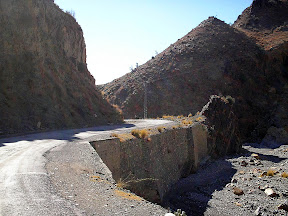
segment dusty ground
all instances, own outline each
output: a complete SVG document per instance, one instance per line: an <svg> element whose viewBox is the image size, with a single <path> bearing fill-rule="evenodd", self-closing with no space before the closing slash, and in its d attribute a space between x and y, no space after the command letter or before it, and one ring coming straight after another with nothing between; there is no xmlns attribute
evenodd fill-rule
<svg viewBox="0 0 288 216"><path fill-rule="evenodd" d="M220 160L210 162L202 167L199 172L179 181L179 183L173 187L173 190L167 198L166 205L174 209L180 208L188 213L188 215L246 215L287 215L287 211L277 208L282 205L288 204L288 178L280 177L283 172L288 173L288 145L279 146L275 145L265 146L257 144L247 144L243 146L243 153L232 157L227 157ZM264 191L270 187L276 194L272 197L268 196ZM270 170L275 170L274 176L266 176L264 172ZM236 187L243 191L242 195L233 194ZM259 160L250 155L256 152L260 158Z"/></svg>

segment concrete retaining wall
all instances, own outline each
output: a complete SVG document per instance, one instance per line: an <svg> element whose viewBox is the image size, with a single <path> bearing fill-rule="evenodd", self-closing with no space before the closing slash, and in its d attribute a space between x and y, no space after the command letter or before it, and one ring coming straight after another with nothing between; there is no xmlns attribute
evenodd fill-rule
<svg viewBox="0 0 288 216"><path fill-rule="evenodd" d="M208 157L207 141L208 137L206 127L200 123L196 123L190 128L184 128L165 131L160 134L150 136L151 142L144 139L134 139L122 142L117 138L92 142L90 143L96 150L99 155L111 171L116 182L123 182L128 189L141 196L153 202L161 202L164 196L169 190L171 186L181 178L187 176L197 169L200 163Z"/></svg>

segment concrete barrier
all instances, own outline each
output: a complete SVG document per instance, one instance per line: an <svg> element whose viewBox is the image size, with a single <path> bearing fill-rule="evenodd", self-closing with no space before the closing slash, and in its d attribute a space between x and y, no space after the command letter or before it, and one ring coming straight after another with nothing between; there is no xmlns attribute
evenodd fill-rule
<svg viewBox="0 0 288 216"><path fill-rule="evenodd" d="M196 123L189 128L183 128L167 130L159 134L151 135L149 140L145 139L133 139L122 142L117 138L113 138L106 140L102 140L90 142L97 152L103 161L111 171L115 181L129 189L135 193L153 202L161 202L165 194L169 191L170 187L180 179L196 171L201 162L206 161L209 156L207 143L208 135L205 125L200 123Z"/></svg>

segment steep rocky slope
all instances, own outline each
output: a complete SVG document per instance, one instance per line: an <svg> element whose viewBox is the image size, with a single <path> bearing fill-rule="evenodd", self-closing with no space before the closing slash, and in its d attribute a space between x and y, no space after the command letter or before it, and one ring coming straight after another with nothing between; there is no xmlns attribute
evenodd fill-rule
<svg viewBox="0 0 288 216"><path fill-rule="evenodd" d="M0 130L2 134L30 131L64 128L83 127L120 121L120 116L114 109L102 96L96 88L94 79L87 69L86 62L86 48L81 27L71 15L62 11L52 0L30 0L12 1L0 0L0 124Z"/></svg>
<svg viewBox="0 0 288 216"><path fill-rule="evenodd" d="M278 128L278 136L280 136L279 131L288 132L288 103L287 99L288 93L288 0L255 0L250 7L249 7L238 17L233 26L237 29L243 32L266 50L266 56L263 60L264 64L264 72L269 88L269 116L266 122L266 126L274 128ZM274 141L277 139L274 133Z"/></svg>
<svg viewBox="0 0 288 216"><path fill-rule="evenodd" d="M288 0L254 0L251 6L244 10L242 14L238 18L233 25L237 29L244 32L249 36L255 39L257 43L267 50L268 50L284 43L288 41Z"/></svg>
<svg viewBox="0 0 288 216"><path fill-rule="evenodd" d="M148 117L155 117L170 114L174 115L194 113L201 109L211 94L226 95L231 95L236 101L235 105L243 139L252 136L262 138L271 124L270 119L279 118L276 113L273 118L271 114L277 109L287 110L287 105L283 96L286 95L287 83L287 0L254 0L251 6L247 8L232 27L213 17L206 20L182 38L151 60L122 77L99 87L105 94L109 101L120 106L126 117L143 116L144 94L144 82L146 82L148 105ZM279 109L277 105L279 101L283 102ZM282 111L279 115L285 115Z"/></svg>
<svg viewBox="0 0 288 216"><path fill-rule="evenodd" d="M260 94L266 89L265 81L260 86L258 80L266 80L263 71L263 64L264 52L244 34L218 19L213 17L210 17L182 38L145 64L136 69L132 72L112 82L105 85L102 89L112 103L119 105L123 110L125 117L143 116L143 104L144 92L143 83L147 81L148 117L156 117L165 114L170 114L174 115L194 113L200 110L204 104L208 101L210 95L217 94L230 95L235 98L239 113L242 118L242 123L247 125L246 129L251 130L254 125L257 124L257 117L265 115L265 110L259 109L266 102L265 95ZM255 95L260 96L255 101Z"/></svg>

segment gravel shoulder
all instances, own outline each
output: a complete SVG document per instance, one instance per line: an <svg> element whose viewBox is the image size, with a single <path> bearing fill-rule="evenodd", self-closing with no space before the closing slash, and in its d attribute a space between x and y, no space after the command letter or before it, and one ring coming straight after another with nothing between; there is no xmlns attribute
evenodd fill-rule
<svg viewBox="0 0 288 216"><path fill-rule="evenodd" d="M283 206L288 205L288 178L280 177L283 172L288 173L288 145L275 146L265 146L257 144L244 144L242 154L231 156L215 161L211 161L203 166L197 173L179 181L173 188L166 200L166 205L174 209L180 208L188 213L188 215L226 216L231 215L287 215L287 210L279 209L279 206ZM270 170L274 170L274 176L268 176L264 173ZM270 196L266 194L271 188L275 193ZM258 156L251 154L257 154Z"/></svg>

